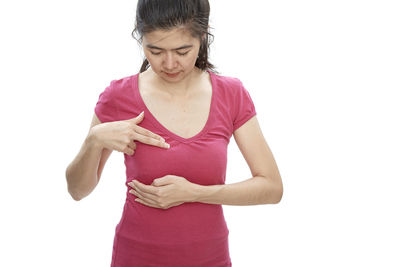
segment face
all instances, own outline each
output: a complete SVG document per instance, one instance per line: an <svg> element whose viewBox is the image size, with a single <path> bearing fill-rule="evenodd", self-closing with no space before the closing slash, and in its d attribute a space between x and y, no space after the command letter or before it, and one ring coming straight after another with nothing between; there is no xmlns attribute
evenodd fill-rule
<svg viewBox="0 0 400 267"><path fill-rule="evenodd" d="M200 47L200 40L191 36L190 32L182 28L175 28L172 30L167 31L163 30L156 30L143 36L143 45L144 53L153 71L163 79L169 82L176 82L181 80L188 76L193 71ZM169 74L175 74L173 75L167 75Z"/></svg>

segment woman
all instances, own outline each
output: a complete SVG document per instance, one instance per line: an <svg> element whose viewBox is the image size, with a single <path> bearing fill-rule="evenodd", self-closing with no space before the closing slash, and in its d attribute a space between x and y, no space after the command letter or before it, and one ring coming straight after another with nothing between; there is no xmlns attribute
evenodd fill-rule
<svg viewBox="0 0 400 267"><path fill-rule="evenodd" d="M84 198L96 187L107 159L114 149L124 153L127 182L126 201L121 219L116 228L111 267L145 266L232 266L228 244L228 230L221 205L250 205L278 203L282 197L283 187L279 172L271 152L263 136L256 117L256 110L249 94L239 79L217 74L208 60L209 41L208 37L209 5L208 0L139 0L137 7L135 31L140 34L139 41L146 57L139 73L112 82L99 96L89 133L79 153L66 171L69 192L76 201ZM228 145L232 134L254 177L242 182L226 185L225 180Z"/></svg>

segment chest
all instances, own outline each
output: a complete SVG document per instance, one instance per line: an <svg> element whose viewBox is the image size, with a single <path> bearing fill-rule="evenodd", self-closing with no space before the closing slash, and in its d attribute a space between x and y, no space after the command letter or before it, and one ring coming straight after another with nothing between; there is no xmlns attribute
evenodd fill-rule
<svg viewBox="0 0 400 267"><path fill-rule="evenodd" d="M182 98L168 99L150 88L144 82L139 88L140 94L147 108L161 125L168 130L173 133L184 138L191 138L200 132L205 126L207 122L211 106L212 94L212 85L210 81L206 81L199 84L197 88L193 88L193 93L190 97Z"/></svg>

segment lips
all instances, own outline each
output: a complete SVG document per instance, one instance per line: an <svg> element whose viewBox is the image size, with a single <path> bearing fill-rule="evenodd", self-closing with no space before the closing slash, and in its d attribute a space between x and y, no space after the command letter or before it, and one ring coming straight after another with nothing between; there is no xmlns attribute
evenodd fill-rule
<svg viewBox="0 0 400 267"><path fill-rule="evenodd" d="M177 76L180 72L172 73L165 72L169 77L173 77Z"/></svg>

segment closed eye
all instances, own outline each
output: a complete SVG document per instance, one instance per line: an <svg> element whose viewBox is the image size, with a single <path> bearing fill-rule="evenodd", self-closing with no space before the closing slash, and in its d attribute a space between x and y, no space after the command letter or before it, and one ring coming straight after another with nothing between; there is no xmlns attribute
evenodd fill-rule
<svg viewBox="0 0 400 267"><path fill-rule="evenodd" d="M183 53L179 53L178 51L178 55L183 56L187 54L188 54L189 50L188 52Z"/></svg>
<svg viewBox="0 0 400 267"><path fill-rule="evenodd" d="M188 54L189 50L188 52L182 53L177 52L178 55L183 56L187 54ZM160 55L161 53L162 52L155 53L151 51L150 51L152 55Z"/></svg>

